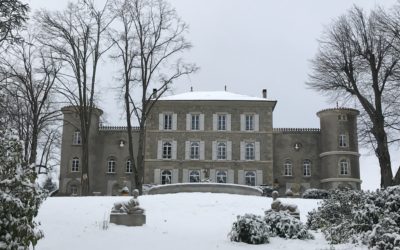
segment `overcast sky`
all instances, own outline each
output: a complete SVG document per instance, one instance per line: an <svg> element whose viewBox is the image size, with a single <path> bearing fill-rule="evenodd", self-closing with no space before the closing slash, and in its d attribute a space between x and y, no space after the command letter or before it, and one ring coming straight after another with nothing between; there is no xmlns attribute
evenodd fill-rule
<svg viewBox="0 0 400 250"><path fill-rule="evenodd" d="M197 73L181 80L174 85L173 90L176 94L189 91L191 86L196 90L206 91L213 90L223 90L226 84L228 91L260 97L263 88L268 89L268 98L278 101L274 114L274 127L319 127L319 120L315 113L322 109L337 106L329 98L307 88L305 83L310 72L310 62L317 50L318 44L317 39L321 37L324 27L330 24L332 20L343 14L355 4L368 10L379 5L387 8L398 2L394 0L231 0L168 0L181 17L190 27L187 37L193 44L193 49L184 55L185 60L196 63L200 68ZM115 125L124 125L121 105L117 103L118 94L105 86L116 81L112 77L115 72L112 66L103 62L99 77L103 87L100 106L105 112L105 116L109 123ZM362 189L374 189L379 187L380 180L377 160L372 156L368 156L368 150L362 150L361 167ZM35 0L27 0L33 12L40 7L52 10L65 8L67 1ZM398 167L399 161L395 160L393 165Z"/></svg>

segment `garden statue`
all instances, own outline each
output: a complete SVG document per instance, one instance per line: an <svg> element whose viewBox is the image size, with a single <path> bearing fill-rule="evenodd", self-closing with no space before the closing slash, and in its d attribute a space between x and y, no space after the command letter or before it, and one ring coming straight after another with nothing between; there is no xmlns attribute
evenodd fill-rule
<svg viewBox="0 0 400 250"><path fill-rule="evenodd" d="M121 225L134 226L141 226L146 223L146 219L145 210L139 206L138 195L139 197L139 192L136 188L132 193L133 194L133 198L126 202L115 202L111 212L110 218L110 222Z"/></svg>
<svg viewBox="0 0 400 250"><path fill-rule="evenodd" d="M300 213L298 209L297 205L293 204L286 204L281 202L278 198L279 194L277 191L273 191L272 194L273 201L271 204L271 209L277 212L282 211L286 211L294 217L298 219L300 219Z"/></svg>

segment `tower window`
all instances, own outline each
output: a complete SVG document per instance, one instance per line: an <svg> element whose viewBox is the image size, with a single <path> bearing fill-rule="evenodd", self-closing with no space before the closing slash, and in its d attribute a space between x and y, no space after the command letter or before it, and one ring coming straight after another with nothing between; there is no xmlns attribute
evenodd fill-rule
<svg viewBox="0 0 400 250"><path fill-rule="evenodd" d="M79 130L76 130L73 135L73 144L76 145L80 145L81 143L81 135Z"/></svg>
<svg viewBox="0 0 400 250"><path fill-rule="evenodd" d="M79 159L78 157L74 157L72 161L71 172L78 172L79 170Z"/></svg>
<svg viewBox="0 0 400 250"><path fill-rule="evenodd" d="M347 140L347 136L344 134L340 134L339 137L339 147L347 147L348 145Z"/></svg>
<svg viewBox="0 0 400 250"><path fill-rule="evenodd" d="M290 160L286 160L284 164L284 176L292 176L292 162Z"/></svg>
<svg viewBox="0 0 400 250"><path fill-rule="evenodd" d="M131 160L127 160L126 163L126 173L132 173L132 164Z"/></svg>
<svg viewBox="0 0 400 250"><path fill-rule="evenodd" d="M115 173L116 162L114 158L112 158L108 160L107 165L107 169L108 173Z"/></svg>
<svg viewBox="0 0 400 250"><path fill-rule="evenodd" d="M339 163L340 171L340 175L348 175L349 173L349 161L346 159L341 159Z"/></svg>
<svg viewBox="0 0 400 250"><path fill-rule="evenodd" d="M311 161L307 159L308 160L304 160L303 163L303 176L307 176L307 177L311 176Z"/></svg>

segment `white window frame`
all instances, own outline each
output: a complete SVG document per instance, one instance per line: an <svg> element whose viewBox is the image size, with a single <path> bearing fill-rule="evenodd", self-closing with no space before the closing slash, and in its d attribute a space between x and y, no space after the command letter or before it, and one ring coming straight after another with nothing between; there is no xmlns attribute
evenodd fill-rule
<svg viewBox="0 0 400 250"><path fill-rule="evenodd" d="M350 173L350 163L348 159L343 158L339 160L339 175L349 175Z"/></svg>
<svg viewBox="0 0 400 250"><path fill-rule="evenodd" d="M163 113L163 129L166 130L172 130L173 128L173 114L171 113Z"/></svg>
<svg viewBox="0 0 400 250"><path fill-rule="evenodd" d="M284 165L284 171L283 175L286 176L293 176L293 168L292 161L290 160L285 160Z"/></svg>
<svg viewBox="0 0 400 250"><path fill-rule="evenodd" d="M79 165L80 161L78 157L74 157L72 160L71 168L71 172L79 172Z"/></svg>
<svg viewBox="0 0 400 250"><path fill-rule="evenodd" d="M255 129L255 115L253 114L245 114L245 131L254 131Z"/></svg>
<svg viewBox="0 0 400 250"><path fill-rule="evenodd" d="M107 173L115 173L116 171L116 162L115 158L110 158L107 162Z"/></svg>
<svg viewBox="0 0 400 250"><path fill-rule="evenodd" d="M125 173L132 173L133 171L132 164L131 160L127 160L126 163Z"/></svg>
<svg viewBox="0 0 400 250"><path fill-rule="evenodd" d="M161 171L161 183L162 185L171 184L172 182L172 175L173 175L172 171L168 169L165 169Z"/></svg>
<svg viewBox="0 0 400 250"><path fill-rule="evenodd" d="M219 183L227 183L228 177L228 171L226 170L217 170L216 173L216 182Z"/></svg>
<svg viewBox="0 0 400 250"><path fill-rule="evenodd" d="M200 129L200 114L191 114L190 122L191 130L194 131L199 131Z"/></svg>
<svg viewBox="0 0 400 250"><path fill-rule="evenodd" d="M198 141L191 141L190 144L190 149L189 156L191 160L199 160L200 158L200 142Z"/></svg>
<svg viewBox="0 0 400 250"><path fill-rule="evenodd" d="M200 180L201 176L201 171L199 170L189 170L189 182L192 183L198 183L202 180Z"/></svg>
<svg viewBox="0 0 400 250"><path fill-rule="evenodd" d="M308 177L312 176L311 175L311 160L307 159L303 161L303 176Z"/></svg>
<svg viewBox="0 0 400 250"><path fill-rule="evenodd" d="M73 145L81 145L81 134L79 130L75 130L73 134Z"/></svg>
<svg viewBox="0 0 400 250"><path fill-rule="evenodd" d="M217 141L216 146L216 155L217 160L227 160L227 142L223 141Z"/></svg>
<svg viewBox="0 0 400 250"><path fill-rule="evenodd" d="M220 131L226 131L227 129L227 114L217 114L217 130Z"/></svg>
<svg viewBox="0 0 400 250"><path fill-rule="evenodd" d="M339 135L339 147L348 147L347 139L347 135L343 133Z"/></svg>
<svg viewBox="0 0 400 250"><path fill-rule="evenodd" d="M245 171L244 174L244 179L245 185L252 186L256 186L257 182L257 180L256 175L257 177L256 171Z"/></svg>
<svg viewBox="0 0 400 250"><path fill-rule="evenodd" d="M162 159L172 159L173 157L172 158L173 143L170 141L163 141L162 144L162 149L161 147L162 153L161 151L162 157Z"/></svg>
<svg viewBox="0 0 400 250"><path fill-rule="evenodd" d="M255 146L255 142L245 142L245 149L244 147L245 153L245 160L250 161L255 160L255 150L256 152Z"/></svg>

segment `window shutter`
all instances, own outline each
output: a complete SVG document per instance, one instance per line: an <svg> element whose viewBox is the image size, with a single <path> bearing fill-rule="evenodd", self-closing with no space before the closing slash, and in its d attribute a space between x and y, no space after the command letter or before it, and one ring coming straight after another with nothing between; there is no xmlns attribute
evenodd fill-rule
<svg viewBox="0 0 400 250"><path fill-rule="evenodd" d="M183 173L182 176L182 182L185 183L189 182L189 170L187 169L183 169L182 172Z"/></svg>
<svg viewBox="0 0 400 250"><path fill-rule="evenodd" d="M227 141L227 160L232 160L232 143L231 141Z"/></svg>
<svg viewBox="0 0 400 250"><path fill-rule="evenodd" d="M257 170L256 173L256 185L258 186L263 184L263 171L261 170Z"/></svg>
<svg viewBox="0 0 400 250"><path fill-rule="evenodd" d="M172 116L172 130L177 130L177 115L175 112Z"/></svg>
<svg viewBox="0 0 400 250"><path fill-rule="evenodd" d="M174 160L178 159L177 158L177 143L176 141L172 141L172 157L170 157Z"/></svg>
<svg viewBox="0 0 400 250"><path fill-rule="evenodd" d="M216 145L217 143L216 141L212 141L212 160L216 160L217 158L217 149Z"/></svg>
<svg viewBox="0 0 400 250"><path fill-rule="evenodd" d="M260 115L256 114L254 116L254 131L259 131L259 116Z"/></svg>
<svg viewBox="0 0 400 250"><path fill-rule="evenodd" d="M200 160L204 160L205 158L205 143L204 141L200 141L200 156L199 154Z"/></svg>
<svg viewBox="0 0 400 250"><path fill-rule="evenodd" d="M231 114L227 114L227 129L226 127L227 131L231 131Z"/></svg>
<svg viewBox="0 0 400 250"><path fill-rule="evenodd" d="M163 117L163 113L160 113L159 116L159 130L163 130L164 127L162 126L164 125L163 122L164 124Z"/></svg>
<svg viewBox="0 0 400 250"><path fill-rule="evenodd" d="M216 131L217 129L217 114L213 114L213 131Z"/></svg>
<svg viewBox="0 0 400 250"><path fill-rule="evenodd" d="M244 170L238 170L238 184L243 185L245 184L244 177Z"/></svg>
<svg viewBox="0 0 400 250"><path fill-rule="evenodd" d="M191 129L191 114L186 114L186 130L190 131Z"/></svg>
<svg viewBox="0 0 400 250"><path fill-rule="evenodd" d="M228 170L227 183L234 183L234 170L230 169Z"/></svg>
<svg viewBox="0 0 400 250"><path fill-rule="evenodd" d="M245 142L241 141L240 144L240 160L245 160L245 147L244 149L245 145Z"/></svg>
<svg viewBox="0 0 400 250"><path fill-rule="evenodd" d="M178 182L179 173L179 169L173 169L172 172L172 183L178 183L179 181Z"/></svg>
<svg viewBox="0 0 400 250"><path fill-rule="evenodd" d="M245 116L246 115L242 114L240 116L240 131L245 131Z"/></svg>
<svg viewBox="0 0 400 250"><path fill-rule="evenodd" d="M157 155L157 159L162 159L162 141L160 140L158 140Z"/></svg>
<svg viewBox="0 0 400 250"><path fill-rule="evenodd" d="M199 124L200 122L199 129L202 131L204 131L204 114L200 114L199 117Z"/></svg>
<svg viewBox="0 0 400 250"><path fill-rule="evenodd" d="M188 160L190 159L190 141L186 141L185 144L185 159Z"/></svg>
<svg viewBox="0 0 400 250"><path fill-rule="evenodd" d="M209 177L212 182L216 182L216 170L214 169L210 169L210 176Z"/></svg>
<svg viewBox="0 0 400 250"><path fill-rule="evenodd" d="M159 169L154 169L154 184L161 184L161 170Z"/></svg>
<svg viewBox="0 0 400 250"><path fill-rule="evenodd" d="M255 159L256 161L260 161L260 142L256 141L258 142L255 142Z"/></svg>

